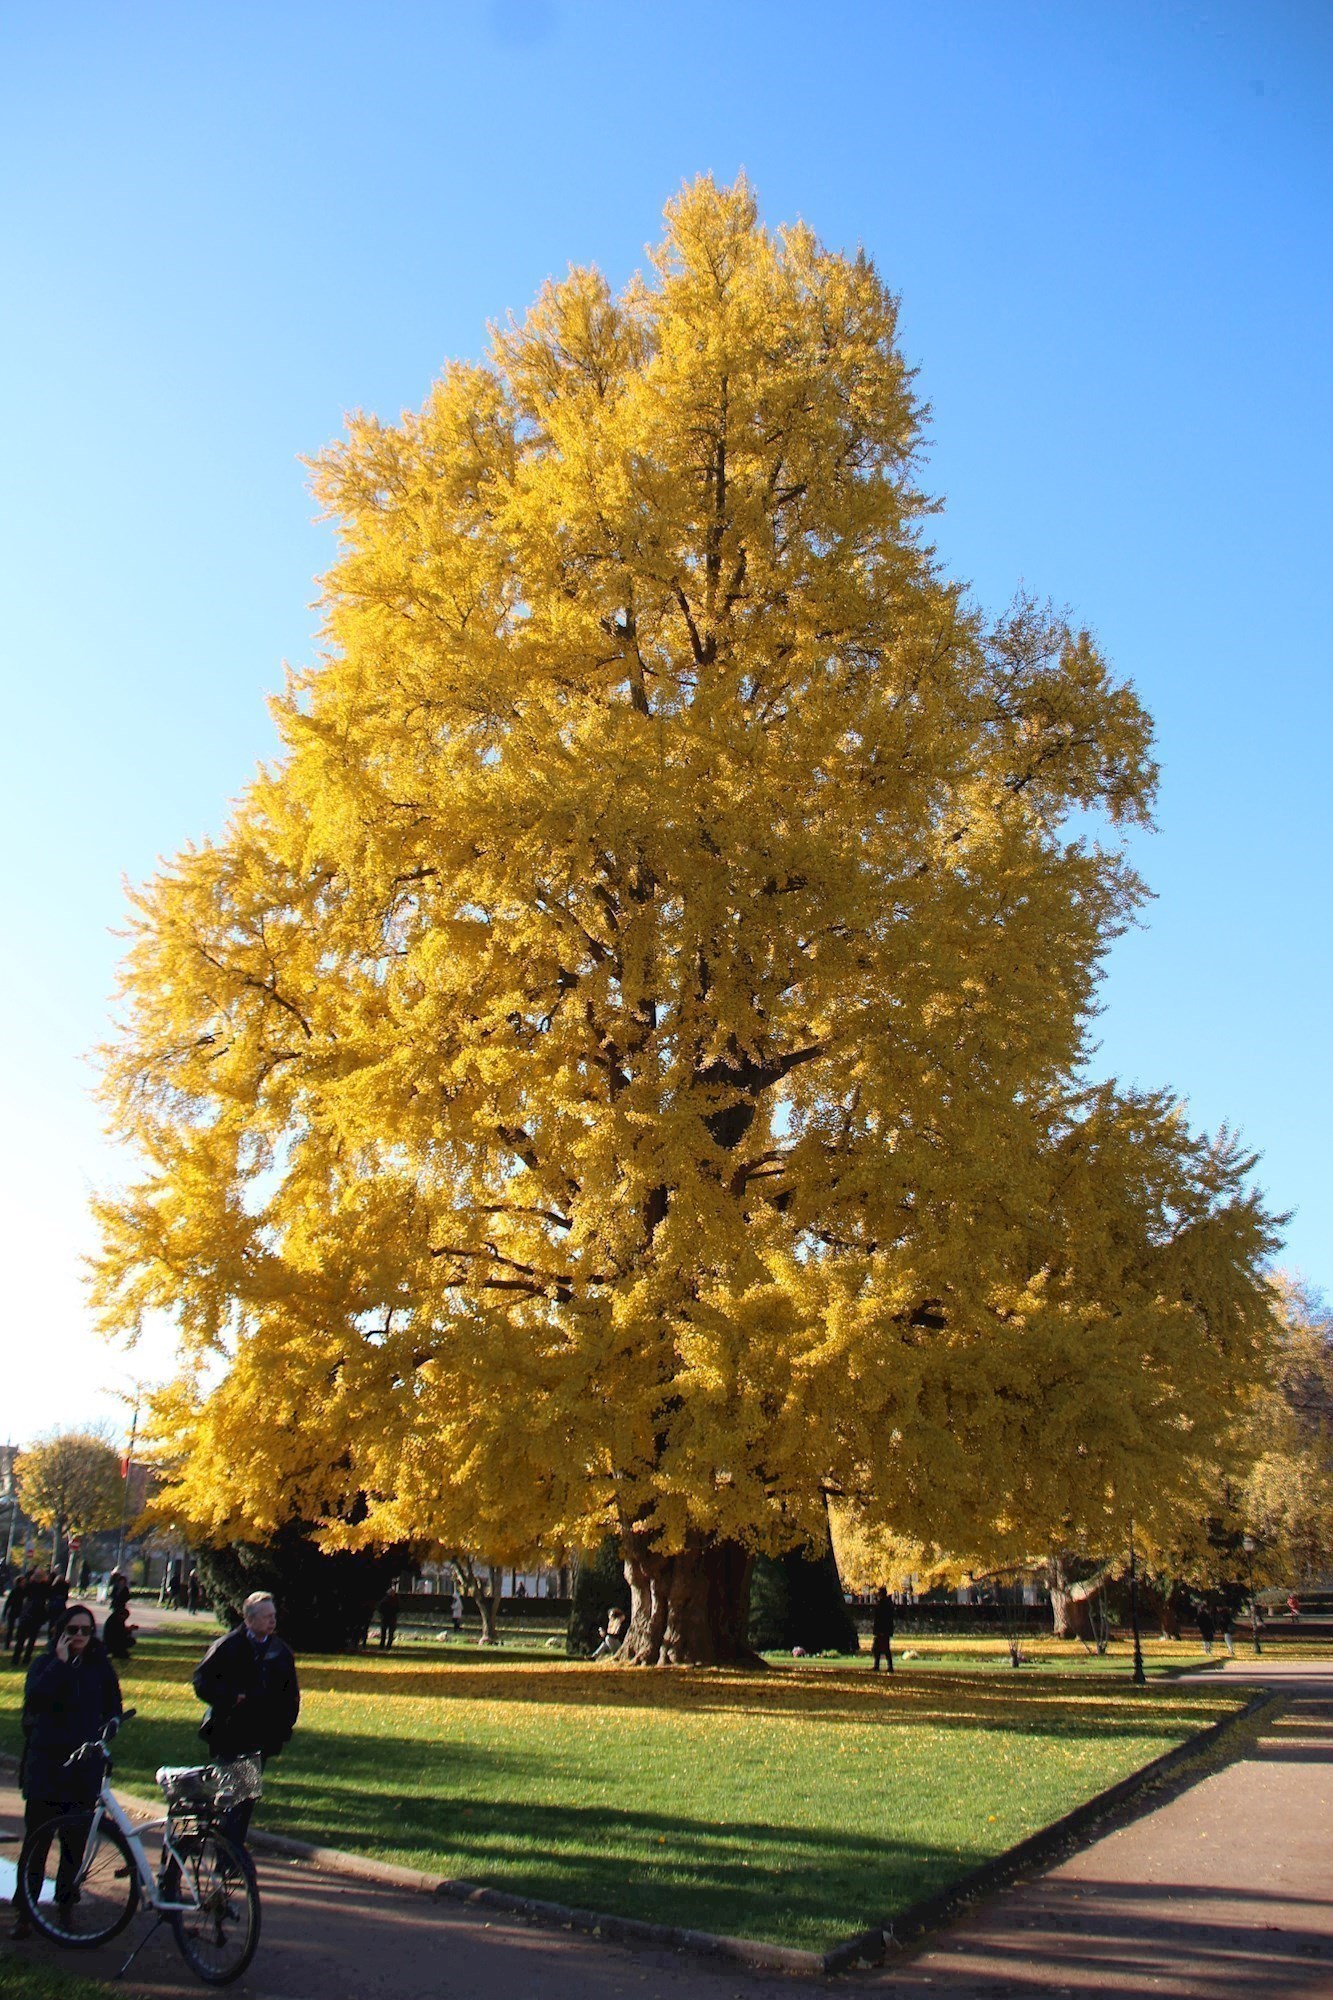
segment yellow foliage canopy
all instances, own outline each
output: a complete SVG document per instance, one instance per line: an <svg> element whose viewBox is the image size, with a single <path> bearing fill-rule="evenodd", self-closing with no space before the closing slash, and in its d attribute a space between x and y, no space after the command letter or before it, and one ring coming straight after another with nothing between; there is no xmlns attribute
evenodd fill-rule
<svg viewBox="0 0 1333 2000"><path fill-rule="evenodd" d="M346 1537L420 1534L493 1552L591 1542L610 1524L666 1551L722 1538L775 1549L823 1532L825 1493L839 1490L901 1533L949 1548L1007 1544L1051 1520L1168 1506L1253 1376L1267 1315L1254 1272L1271 1234L1234 1149L1192 1138L1168 1099L1076 1086L1101 955L1142 894L1113 829L1148 817L1154 780L1147 715L1086 634L1026 601L990 624L942 577L922 536L921 413L895 340L895 303L868 259L828 253L804 227L768 232L747 187L700 181L674 200L650 273L616 296L596 271L575 270L395 427L359 416L314 472L342 545L326 584L325 656L274 704L285 754L249 788L222 840L185 853L137 898L124 1031L108 1065L112 1114L146 1159L140 1184L104 1204L98 1298L109 1326L168 1310L193 1360L227 1359L220 1387L182 1391L159 1418L185 1459L171 1502L207 1533L261 1532L297 1512Z"/></svg>

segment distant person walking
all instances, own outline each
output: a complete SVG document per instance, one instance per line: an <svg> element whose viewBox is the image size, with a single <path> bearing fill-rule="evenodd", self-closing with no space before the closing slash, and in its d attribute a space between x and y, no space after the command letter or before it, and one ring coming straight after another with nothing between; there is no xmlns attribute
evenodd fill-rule
<svg viewBox="0 0 1333 2000"><path fill-rule="evenodd" d="M50 1587L45 1571L38 1569L31 1575L17 1623L13 1651L13 1663L17 1669L29 1664L33 1657L38 1636L47 1622Z"/></svg>
<svg viewBox="0 0 1333 2000"><path fill-rule="evenodd" d="M399 1598L395 1588L391 1585L380 1601L377 1610L379 1625L379 1644L381 1649L392 1648L397 1629L399 1614Z"/></svg>
<svg viewBox="0 0 1333 2000"><path fill-rule="evenodd" d="M47 1621L53 1633L57 1624L64 1616L68 1599L69 1583L64 1573L58 1572L52 1576L47 1599Z"/></svg>
<svg viewBox="0 0 1333 2000"><path fill-rule="evenodd" d="M8 1592L4 1607L4 1628L3 1643L6 1651L12 1647L30 1582L29 1572L21 1571L14 1580Z"/></svg>
<svg viewBox="0 0 1333 2000"><path fill-rule="evenodd" d="M1199 1605L1197 1613L1197 1623L1203 1651L1206 1656L1211 1656L1212 1646L1216 1628L1212 1614L1206 1601L1202 1601Z"/></svg>
<svg viewBox="0 0 1333 2000"><path fill-rule="evenodd" d="M208 1707L199 1731L218 1763L257 1753L263 1762L279 1754L290 1739L299 1716L300 1698L295 1661L290 1647L276 1635L277 1613L272 1596L258 1591L245 1599L242 1623L211 1646L193 1675L194 1691ZM254 1805L248 1801L229 1809L223 1829L243 1844Z"/></svg>
<svg viewBox="0 0 1333 2000"><path fill-rule="evenodd" d="M872 1671L879 1671L881 1656L889 1673L894 1671L892 1644L895 1629L894 1608L887 1587L880 1585L877 1590L872 1613L872 1636L873 1658Z"/></svg>
<svg viewBox="0 0 1333 2000"><path fill-rule="evenodd" d="M1216 1623L1218 1631L1230 1657L1235 1657L1235 1648L1233 1638L1233 1613L1230 1605L1224 1600L1218 1608Z"/></svg>

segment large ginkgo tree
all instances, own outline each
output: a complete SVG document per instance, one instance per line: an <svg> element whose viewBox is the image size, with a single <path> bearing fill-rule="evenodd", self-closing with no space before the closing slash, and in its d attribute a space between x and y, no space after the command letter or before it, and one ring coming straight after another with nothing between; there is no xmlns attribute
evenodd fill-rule
<svg viewBox="0 0 1333 2000"><path fill-rule="evenodd" d="M396 426L358 417L314 475L342 542L325 587L324 655L275 702L284 753L245 793L223 839L186 852L137 898L122 1031L107 1068L112 1115L144 1160L138 1183L102 1203L101 1310L119 1328L163 1308L177 1318L188 1368L157 1414L179 1464L170 1503L214 1539L304 1518L334 1541L424 1539L494 1555L620 1540L633 1597L627 1659L713 1661L741 1652L751 1555L823 1540L827 1496L940 1548L1029 1548L1055 1522L1064 1537L1178 1505L1261 1370L1269 1315L1257 1273L1272 1231L1234 1147L1193 1137L1170 1100L1080 1083L1101 958L1142 895L1115 829L1147 820L1154 781L1148 716L1084 631L1026 601L988 620L939 569L919 481L922 414L895 337L895 303L869 259L829 253L805 227L766 230L749 189L699 181L672 203L648 273L617 296L596 271L576 269Z"/></svg>

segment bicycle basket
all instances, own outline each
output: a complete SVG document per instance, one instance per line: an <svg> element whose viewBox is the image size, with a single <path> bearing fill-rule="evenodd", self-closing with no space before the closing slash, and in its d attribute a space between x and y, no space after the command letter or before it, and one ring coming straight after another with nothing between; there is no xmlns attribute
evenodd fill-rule
<svg viewBox="0 0 1333 2000"><path fill-rule="evenodd" d="M177 1809L226 1808L243 1802L258 1800L262 1795L262 1765L259 1756L243 1756L237 1759L191 1767L161 1767L157 1773L157 1781L170 1808Z"/></svg>

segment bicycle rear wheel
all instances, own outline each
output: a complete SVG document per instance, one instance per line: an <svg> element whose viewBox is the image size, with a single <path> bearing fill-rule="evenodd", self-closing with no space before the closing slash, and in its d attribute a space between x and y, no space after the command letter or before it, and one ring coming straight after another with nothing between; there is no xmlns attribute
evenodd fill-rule
<svg viewBox="0 0 1333 2000"><path fill-rule="evenodd" d="M25 1840L19 1860L18 1887L22 1906L33 1926L50 1940L65 1947L92 1948L116 1936L129 1923L139 1903L140 1883L131 1852L119 1828L98 1809L63 1812L38 1825Z"/></svg>
<svg viewBox="0 0 1333 2000"><path fill-rule="evenodd" d="M196 1833L172 1836L175 1858L169 1862L164 1880L165 1900L192 1904L190 1908L173 1912L171 1921L178 1946L191 1970L205 1983L222 1986L238 1978L252 1961L260 1936L260 1904L253 1866L247 1853L215 1829L207 1826Z"/></svg>

